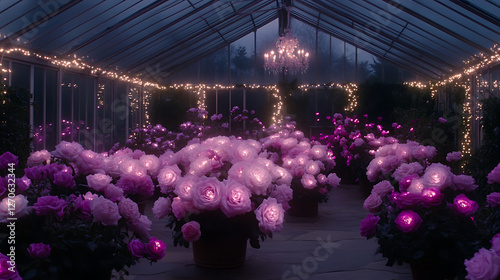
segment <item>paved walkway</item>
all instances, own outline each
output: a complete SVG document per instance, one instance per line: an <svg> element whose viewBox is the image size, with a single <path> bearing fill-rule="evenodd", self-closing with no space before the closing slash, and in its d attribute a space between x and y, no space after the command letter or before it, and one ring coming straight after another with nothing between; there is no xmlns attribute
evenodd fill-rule
<svg viewBox="0 0 500 280"><path fill-rule="evenodd" d="M284 279L297 280L301 279L320 280L334 279L345 280L412 280L411 273L408 265L391 267L385 266L385 259L375 253L377 246L375 239L367 240L359 235L359 224L368 212L362 208L364 198L361 194L357 185L341 185L338 189L334 189L330 194L329 202L325 204L320 204L318 218L299 218L286 215L284 228L282 232L262 242L260 249L253 249L248 245L246 262L244 267L226 270L216 270L199 268L193 264L192 248L174 247L171 238L171 231L164 227L164 222L153 219L153 234L166 242L168 247L166 255L161 261L151 264L147 261L142 262L130 268L130 275L125 277L126 280L182 280L186 279L207 280L233 280L248 279L269 280ZM329 250L316 251L320 261L314 259L314 252L321 242L327 242ZM150 210L145 213L151 217Z"/></svg>

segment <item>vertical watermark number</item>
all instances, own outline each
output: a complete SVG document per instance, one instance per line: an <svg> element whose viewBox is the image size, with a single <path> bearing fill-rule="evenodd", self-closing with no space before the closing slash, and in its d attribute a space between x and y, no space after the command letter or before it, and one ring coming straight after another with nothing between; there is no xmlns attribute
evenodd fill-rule
<svg viewBox="0 0 500 280"><path fill-rule="evenodd" d="M9 257L8 266L9 264L8 270L12 272L16 272L16 261L15 263L16 255L16 232L15 230L17 217L16 219L16 215L15 208L16 210L15 199L16 182L15 171L15 163L9 163L8 174L7 173L8 181L8 211L7 226L9 230L8 238L9 250L7 257Z"/></svg>

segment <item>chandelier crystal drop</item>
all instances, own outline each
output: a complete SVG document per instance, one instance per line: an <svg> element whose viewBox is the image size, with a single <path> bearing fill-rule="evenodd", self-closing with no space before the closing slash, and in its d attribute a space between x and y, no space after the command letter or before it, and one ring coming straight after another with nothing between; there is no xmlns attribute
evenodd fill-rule
<svg viewBox="0 0 500 280"><path fill-rule="evenodd" d="M304 51L304 49L299 49L299 43L297 37L294 36L291 28L286 28L284 31L284 35L279 37L276 43L277 51L272 50L272 51L264 55L265 60L264 69L270 73L277 74L281 72L295 74L304 74L309 66L309 53Z"/></svg>

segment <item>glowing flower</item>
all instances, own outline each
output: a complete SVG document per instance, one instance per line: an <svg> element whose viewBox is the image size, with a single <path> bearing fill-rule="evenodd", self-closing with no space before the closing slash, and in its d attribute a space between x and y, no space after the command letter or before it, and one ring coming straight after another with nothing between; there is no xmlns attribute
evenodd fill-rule
<svg viewBox="0 0 500 280"><path fill-rule="evenodd" d="M172 166L167 166L161 169L158 174L158 181L161 192L166 193L170 192L174 189L175 185L180 178L181 176L181 171L177 165L170 165Z"/></svg>
<svg viewBox="0 0 500 280"><path fill-rule="evenodd" d="M252 164L247 166L247 167L243 169L242 179L244 180L246 186L255 194L260 195L266 194L267 190L270 186L272 182L272 176L265 167L259 164Z"/></svg>
<svg viewBox="0 0 500 280"><path fill-rule="evenodd" d="M228 181L225 186L221 200L221 204L220 207L222 211L227 217L231 217L248 212L252 210L251 202L250 198L251 194L247 187L241 184L236 181Z"/></svg>
<svg viewBox="0 0 500 280"><path fill-rule="evenodd" d="M411 210L406 210L399 213L395 220L396 225L398 229L404 232L408 233L416 230L419 228L423 221L419 215L415 212Z"/></svg>
<svg viewBox="0 0 500 280"><path fill-rule="evenodd" d="M423 184L427 187L435 187L441 189L448 187L452 184L452 179L453 175L449 167L439 163L434 163L427 167L423 176L422 175Z"/></svg>
<svg viewBox="0 0 500 280"><path fill-rule="evenodd" d="M190 221L182 226L181 229L182 234L184 239L188 242L194 242L198 240L201 236L200 225L198 222L194 221Z"/></svg>
<svg viewBox="0 0 500 280"><path fill-rule="evenodd" d="M193 203L196 208L200 210L214 210L219 208L220 203L222 195L222 183L213 177L202 177L193 187L192 191Z"/></svg>
<svg viewBox="0 0 500 280"><path fill-rule="evenodd" d="M266 198L259 206L255 211L256 218L259 222L259 227L261 231L265 233L278 232L282 230L284 218L284 211L281 205L276 202L278 201L274 198Z"/></svg>
<svg viewBox="0 0 500 280"><path fill-rule="evenodd" d="M478 209L478 205L475 201L471 200L464 194L458 194L454 199L454 203L450 206L454 213L461 216L470 216L474 214Z"/></svg>

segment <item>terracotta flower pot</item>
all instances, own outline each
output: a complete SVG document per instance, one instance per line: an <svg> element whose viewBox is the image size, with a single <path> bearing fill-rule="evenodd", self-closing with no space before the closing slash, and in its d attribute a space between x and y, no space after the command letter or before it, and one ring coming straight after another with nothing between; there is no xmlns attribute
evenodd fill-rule
<svg viewBox="0 0 500 280"><path fill-rule="evenodd" d="M210 268L233 268L243 266L246 257L247 239L241 238L224 238L210 239L206 240L201 237L199 240L193 243L193 255L195 264L201 267Z"/></svg>

